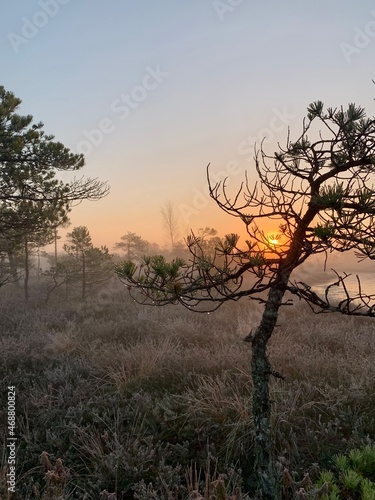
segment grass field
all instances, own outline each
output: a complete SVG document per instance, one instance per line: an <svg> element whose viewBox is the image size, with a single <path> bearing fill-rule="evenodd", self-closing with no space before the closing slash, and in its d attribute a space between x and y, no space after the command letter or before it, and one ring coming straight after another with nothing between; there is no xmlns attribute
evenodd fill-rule
<svg viewBox="0 0 375 500"><path fill-rule="evenodd" d="M18 291L9 285L0 289L0 367L2 384L1 430L6 438L6 386L16 387L17 482L15 499L179 499L196 498L251 499L252 451L251 380L249 373L250 346L241 339L259 322L262 307L250 301L227 304L213 314L195 314L179 307L151 308L139 306L128 297L125 287L116 286L84 304L55 296L46 306L41 290L33 289L31 302L26 305ZM286 379L273 381L274 425L280 469L288 469L297 482L307 470L312 477L319 468L328 467L334 454L375 441L375 324L372 319L351 318L335 315L315 315L302 302L283 309L269 350L273 366ZM4 443L0 481L0 498L7 499L6 469L7 449Z"/></svg>

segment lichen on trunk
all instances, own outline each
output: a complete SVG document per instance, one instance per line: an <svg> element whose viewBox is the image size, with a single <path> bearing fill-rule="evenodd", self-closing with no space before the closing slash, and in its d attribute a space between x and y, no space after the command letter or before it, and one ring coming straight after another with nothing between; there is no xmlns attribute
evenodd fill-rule
<svg viewBox="0 0 375 500"><path fill-rule="evenodd" d="M263 499L277 500L280 498L278 477L274 455L275 451L271 421L270 379L272 371L267 352L267 346L276 325L279 309L281 305L285 291L284 286L289 278L289 273L283 273L270 290L261 321L251 339L252 349L251 369L253 384L253 399L252 403L255 438L254 442L255 454L255 466L259 488L258 495Z"/></svg>

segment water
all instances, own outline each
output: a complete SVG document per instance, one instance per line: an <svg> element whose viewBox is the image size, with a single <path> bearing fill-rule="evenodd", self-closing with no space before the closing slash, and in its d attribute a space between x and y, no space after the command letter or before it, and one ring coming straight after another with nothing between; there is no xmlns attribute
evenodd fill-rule
<svg viewBox="0 0 375 500"><path fill-rule="evenodd" d="M375 305L375 273L365 272L358 274L361 284L361 290L363 295L370 295L374 294L373 302ZM353 297L359 294L358 282L355 273L353 273L344 280L348 294ZM339 300L346 297L343 287L341 286L331 286L329 293L329 300ZM332 279L326 281L315 285L312 288L319 296L324 297L326 287L338 279L333 275Z"/></svg>

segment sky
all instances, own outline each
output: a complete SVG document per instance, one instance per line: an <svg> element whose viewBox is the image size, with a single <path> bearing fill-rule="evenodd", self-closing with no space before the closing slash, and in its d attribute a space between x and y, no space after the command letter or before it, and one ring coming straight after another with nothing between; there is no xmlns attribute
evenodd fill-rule
<svg viewBox="0 0 375 500"><path fill-rule="evenodd" d="M256 180L253 153L254 143L265 139L264 147L272 153L277 150L277 142L284 143L289 127L292 137L298 137L307 106L316 99L334 107L354 102L365 107L369 115L373 116L374 102L375 7L372 1L336 0L265 0L136 0L15 0L3 6L0 21L0 84L23 100L19 113L33 115L35 122L43 121L45 131L74 151L85 154L86 164L80 174L108 182L112 190L107 197L97 202L84 202L71 212L71 228L82 225L88 226L95 245L107 245L110 249L128 230L161 245L167 243L160 211L165 202L172 202L183 236L189 231L208 226L217 229L219 235L243 231L238 222L223 212L207 194L206 167L209 162L213 178L228 177L231 186L239 186L246 169L252 182ZM69 173L60 178L69 180Z"/></svg>

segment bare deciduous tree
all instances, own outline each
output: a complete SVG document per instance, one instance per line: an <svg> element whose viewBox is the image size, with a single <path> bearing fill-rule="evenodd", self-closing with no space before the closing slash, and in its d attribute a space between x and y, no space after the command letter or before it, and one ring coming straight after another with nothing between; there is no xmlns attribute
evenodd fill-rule
<svg viewBox="0 0 375 500"><path fill-rule="evenodd" d="M161 208L162 221L164 229L169 241L172 251L174 250L178 242L180 237L180 233L178 221L173 203L168 200Z"/></svg>

